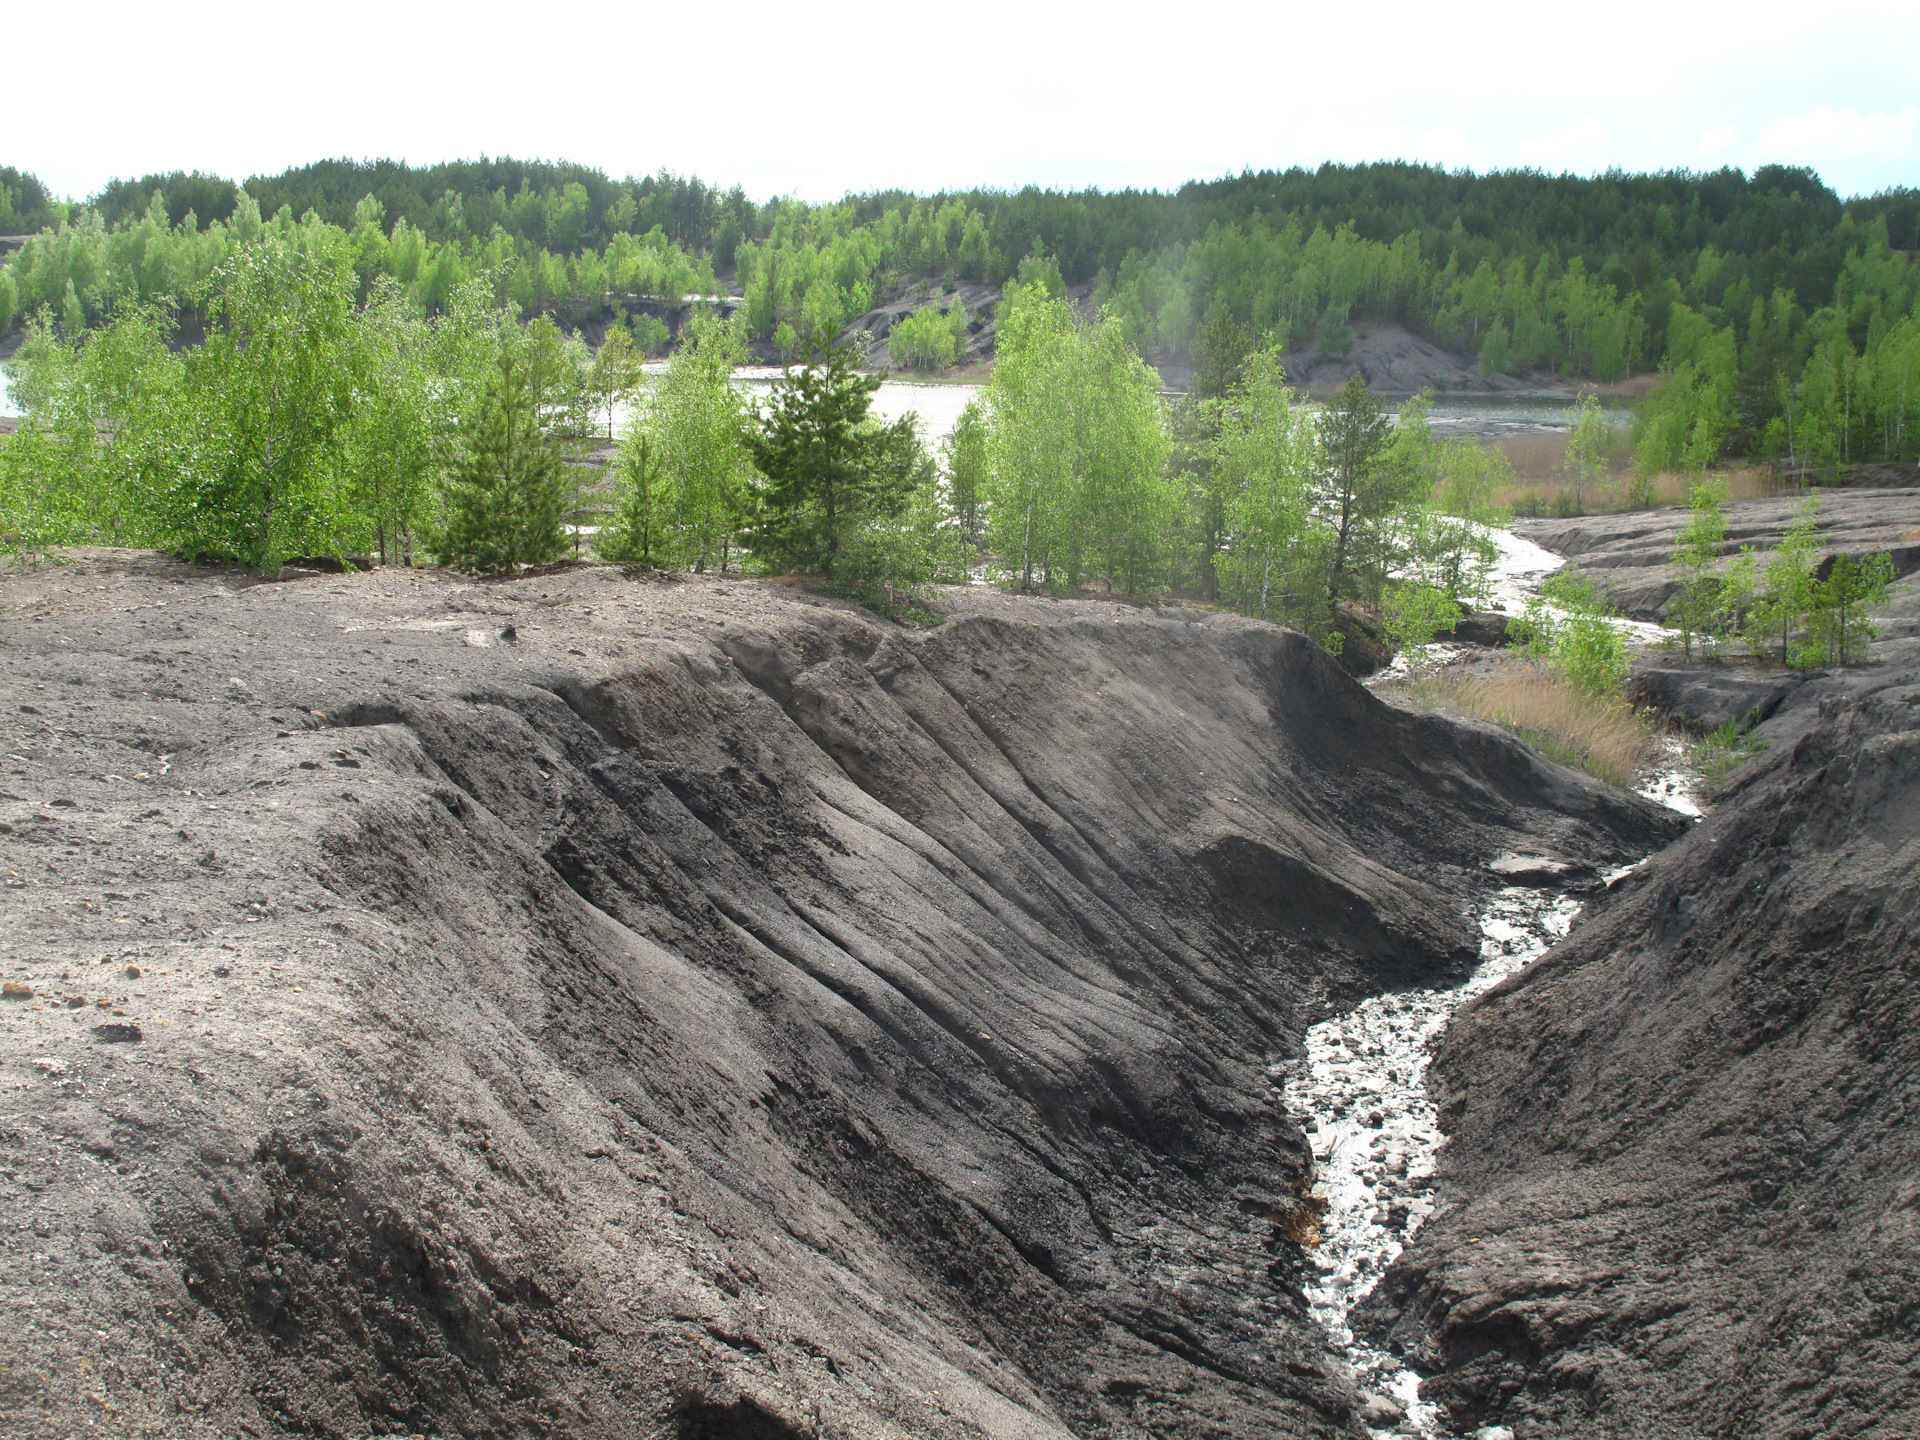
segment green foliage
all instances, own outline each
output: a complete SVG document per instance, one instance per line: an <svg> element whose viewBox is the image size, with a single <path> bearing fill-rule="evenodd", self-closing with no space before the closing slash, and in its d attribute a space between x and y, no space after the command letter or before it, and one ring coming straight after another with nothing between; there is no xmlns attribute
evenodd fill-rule
<svg viewBox="0 0 1920 1440"><path fill-rule="evenodd" d="M1568 413L1570 432L1567 444L1567 467L1573 478L1572 500L1576 513L1584 513L1585 492L1605 474L1608 435L1597 397L1591 392L1586 392Z"/></svg>
<svg viewBox="0 0 1920 1440"><path fill-rule="evenodd" d="M868 464L888 481L870 491L871 502L853 518L832 572L832 590L892 617L928 621L929 580L965 581L971 547L965 543L951 510L940 501L936 463L923 447L915 416L889 425L866 421L867 438L874 450Z"/></svg>
<svg viewBox="0 0 1920 1440"><path fill-rule="evenodd" d="M606 437L613 438L616 406L623 400L629 399L643 382L643 351L636 347L626 326L617 321L606 328L600 347L595 353L587 384L606 413Z"/></svg>
<svg viewBox="0 0 1920 1440"><path fill-rule="evenodd" d="M894 326L889 336L890 355L901 367L925 370L944 369L952 364L956 353L955 337L947 319L936 306L927 306L917 310Z"/></svg>
<svg viewBox="0 0 1920 1440"><path fill-rule="evenodd" d="M14 551L90 541L148 545L270 569L289 556L328 555L410 560L430 535L463 565L523 563L554 548L526 517L574 499L570 468L551 474L503 444L501 356L515 362L514 404L530 385L544 445L560 456L591 424L584 351L545 320L522 330L495 308L484 286L469 283L450 293L441 316L425 320L399 282L378 277L365 308L356 308L352 245L318 222L253 227L190 301L209 323L204 344L177 352L170 348L175 306L126 300L80 343L66 341L44 320L29 330L10 369L13 390L28 414L18 434L0 450L0 537ZM502 475L528 477L525 493L501 494ZM443 516L441 482L456 478Z"/></svg>
<svg viewBox="0 0 1920 1440"><path fill-rule="evenodd" d="M1749 760L1766 750L1766 743L1750 733L1757 720L1757 714L1735 718L1687 747L1685 757L1687 766L1697 774L1702 791L1709 796L1720 794L1732 774Z"/></svg>
<svg viewBox="0 0 1920 1440"><path fill-rule="evenodd" d="M1736 345L1732 328L1705 331L1695 339L1675 341L1656 387L1636 409L1634 444L1634 472L1642 496L1650 494L1652 478L1663 471L1702 475L1721 458L1725 443L1739 420L1735 406L1737 378ZM1674 332L1695 318L1682 306L1675 306Z"/></svg>
<svg viewBox="0 0 1920 1440"><path fill-rule="evenodd" d="M64 207L54 200L36 176L5 166L0 166L0 233L9 234L31 233L55 224L65 217Z"/></svg>
<svg viewBox="0 0 1920 1440"><path fill-rule="evenodd" d="M1766 652L1777 637L1779 659L1786 665L1818 663L1824 656L1824 647L1793 646L1793 638L1815 606L1816 558L1823 547L1819 535L1819 493L1813 489L1767 561L1760 592L1747 615L1747 634L1757 654Z"/></svg>
<svg viewBox="0 0 1920 1440"><path fill-rule="evenodd" d="M354 277L337 233L312 225L274 233L236 252L214 273L204 303L211 327L202 346L184 353L176 409L165 425L176 448L158 508L167 530L184 552L232 558L246 565L274 567L282 557L344 553L340 523L350 482L341 462L341 433L353 407L360 366L355 350Z"/></svg>
<svg viewBox="0 0 1920 1440"><path fill-rule="evenodd" d="M990 546L1003 569L1021 587L1071 594L1089 579L1137 599L1158 595L1167 583L1169 530L1179 493L1163 474L1168 449L1155 375L1139 358L1111 316L1084 326L1064 302L1039 287L1013 286L1002 301L996 366L989 389Z"/></svg>
<svg viewBox="0 0 1920 1440"><path fill-rule="evenodd" d="M1439 632L1452 629L1461 618L1461 608L1445 589L1417 582L1406 582L1390 587L1383 599L1382 628L1398 649L1417 662Z"/></svg>
<svg viewBox="0 0 1920 1440"><path fill-rule="evenodd" d="M442 563L483 573L510 573L521 567L551 564L567 555L571 542L563 527L578 501L579 486L565 461L565 433L572 428L565 352L552 335L536 327L525 336L511 336L498 348L473 423L456 440L448 469L443 525L433 544Z"/></svg>
<svg viewBox="0 0 1920 1440"><path fill-rule="evenodd" d="M785 198L763 204L673 175L615 180L587 168L498 159L416 169L391 162L325 162L235 186L217 177L174 173L112 184L87 207L54 204L32 177L0 170L0 199L35 238L2 267L0 315L14 324L43 305L98 325L121 299L185 298L241 243L309 214L350 237L360 299L382 274L400 281L416 305L435 315L462 284L482 275L525 313L557 313L582 321L628 310L639 296L674 305L716 289L714 267L733 265L752 335L791 355L803 338L825 339L868 308L893 275L1036 284L1053 298L1088 281L1136 350L1172 357L1192 350L1202 316L1242 326L1287 350L1344 351L1357 321L1398 321L1437 343L1477 354L1488 374L1549 370L1606 381L1659 368L1664 378L1638 424L1636 486L1645 497L1660 470L1700 473L1722 455L1744 453L1823 471L1868 458L1913 459L1920 445L1911 417L1920 387L1920 275L1905 259L1920 238L1920 212L1910 190L1842 202L1807 170L1550 177L1525 171L1476 177L1400 163L1241 175L1164 194L979 190L921 198L890 191L812 207Z"/></svg>
<svg viewBox="0 0 1920 1440"><path fill-rule="evenodd" d="M1824 648L1827 662L1842 665L1866 660L1868 644L1880 633L1867 616L1870 609L1881 602L1896 575L1890 555L1883 552L1865 557L1842 553L1834 556L1827 575L1814 583L1809 621L1813 640Z"/></svg>
<svg viewBox="0 0 1920 1440"><path fill-rule="evenodd" d="M1507 372L1512 362L1512 356L1509 331L1504 323L1495 323L1480 340L1477 353L1477 363L1483 375L1490 377Z"/></svg>
<svg viewBox="0 0 1920 1440"><path fill-rule="evenodd" d="M1509 641L1535 660L1553 665L1578 691L1595 696L1619 696L1625 685L1630 671L1624 638L1616 622L1619 613L1604 598L1594 581L1571 568L1549 576L1521 614L1509 623Z"/></svg>
<svg viewBox="0 0 1920 1440"><path fill-rule="evenodd" d="M848 537L872 514L893 514L903 502L918 469L908 420L884 427L868 423L872 395L882 380L857 372L849 348L836 344L812 351L803 367L788 370L776 384L773 399L748 443L755 463L766 478L750 543L758 560L775 570L822 573L832 580Z"/></svg>
<svg viewBox="0 0 1920 1440"><path fill-rule="evenodd" d="M1396 521L1431 491L1432 442L1423 399L1407 402L1396 427L1357 374L1323 409L1320 426L1326 469L1320 505L1332 533L1332 551L1326 579L1329 601L1350 597L1371 599L1378 596L1396 555Z"/></svg>
<svg viewBox="0 0 1920 1440"><path fill-rule="evenodd" d="M1331 618L1325 599L1325 575L1330 549L1326 532L1314 523L1314 499L1322 463L1313 414L1299 405L1286 385L1279 357L1269 349L1248 355L1221 411L1211 470L1223 500L1221 551L1214 561L1223 586L1238 608L1261 619L1275 619L1324 638Z"/></svg>
<svg viewBox="0 0 1920 1440"><path fill-rule="evenodd" d="M722 322L711 310L697 307L683 328L682 343L647 394L646 405L622 447L617 472L623 488L613 524L595 545L607 557L699 571L727 567L735 534L749 515L754 485L750 416L746 401L732 382L732 369L745 355L739 327Z"/></svg>
<svg viewBox="0 0 1920 1440"><path fill-rule="evenodd" d="M629 329L634 350L643 357L651 357L665 353L672 341L672 337L665 323L659 317L641 311L630 318Z"/></svg>
<svg viewBox="0 0 1920 1440"><path fill-rule="evenodd" d="M1703 481L1692 488L1690 520L1677 532L1671 559L1681 575L1679 592L1667 603L1666 619L1678 632L1683 652L1691 659L1696 638L1709 645L1720 634L1726 613L1720 577L1715 572L1723 555L1727 526L1725 513L1726 493L1724 483Z"/></svg>
<svg viewBox="0 0 1920 1440"><path fill-rule="evenodd" d="M595 537L595 551L601 558L624 563L662 567L677 551L674 523L677 495L656 455L653 437L645 426L635 426L622 441L612 468L619 490L614 513Z"/></svg>
<svg viewBox="0 0 1920 1440"><path fill-rule="evenodd" d="M441 426L435 421L436 395L433 331L413 311L397 282L382 280L361 319L356 338L356 394L344 425L345 461L354 507L373 524L377 557L382 565L397 557L410 562L423 528L430 523L441 458Z"/></svg>
<svg viewBox="0 0 1920 1440"><path fill-rule="evenodd" d="M984 509L988 483L988 411L985 396L977 395L963 408L951 435L947 456L948 500L961 532L970 548L977 547L984 537Z"/></svg>

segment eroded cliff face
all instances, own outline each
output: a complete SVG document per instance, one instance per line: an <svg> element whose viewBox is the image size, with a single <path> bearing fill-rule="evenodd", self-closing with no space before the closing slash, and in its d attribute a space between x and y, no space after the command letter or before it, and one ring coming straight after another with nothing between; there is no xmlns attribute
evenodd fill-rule
<svg viewBox="0 0 1920 1440"><path fill-rule="evenodd" d="M1920 1134L1915 1124L1920 1053L1920 671L1909 645L1876 669L1808 685L1760 732L1773 746L1698 829L1621 881L1543 961L1459 1013L1435 1063L1451 1139L1441 1155L1446 1202L1374 1294L1370 1325L1442 1373L1422 1385L1464 1424L1503 1423L1522 1436L1902 1437L1920 1432Z"/></svg>
<svg viewBox="0 0 1920 1440"><path fill-rule="evenodd" d="M1637 858L1678 830L1677 819L1537 760L1501 734L1383 708L1300 637L1219 616L952 594L948 624L917 634L768 585L636 583L607 568L482 587L406 572L241 589L217 576L98 552L76 568L7 580L6 972L38 993L4 1010L7 1300L36 1323L13 1339L0 1401L8 1434L67 1434L90 1418L191 1433L808 1436L1354 1435L1353 1396L1303 1313L1294 1241L1308 1152L1268 1073L1330 1003L1465 972L1486 862L1512 849L1596 865Z"/></svg>

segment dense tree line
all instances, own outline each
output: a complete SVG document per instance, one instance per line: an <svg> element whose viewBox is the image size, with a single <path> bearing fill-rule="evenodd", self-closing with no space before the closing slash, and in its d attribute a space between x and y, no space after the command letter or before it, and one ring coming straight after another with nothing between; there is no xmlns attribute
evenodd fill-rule
<svg viewBox="0 0 1920 1440"><path fill-rule="evenodd" d="M914 609L929 581L965 581L982 569L1016 590L1153 600L1179 593L1291 625L1337 649L1370 616L1400 645L1419 647L1487 592L1504 462L1471 440L1436 441L1418 398L1391 422L1358 378L1325 404L1306 406L1287 384L1281 342L1218 311L1198 333L1194 386L1169 406L1118 314L1075 307L1053 262L1030 257L998 303L998 363L939 458L928 452L914 417L883 423L870 408L880 377L862 373L847 346L814 342L759 408L734 383L752 318L697 306L663 375L646 375L629 332L614 324L596 355L544 315L527 320L482 277L459 282L432 316L397 276L360 274L357 235L309 215L261 222L244 194L227 224L155 230L223 248L183 296L130 296L95 328L35 317L7 373L26 420L0 447L0 545L18 554L89 541L144 546L271 570L292 558L409 564L418 556L493 574L556 562L590 542L602 558L657 567L817 574L829 587L895 613ZM1753 556L1723 567L1712 488L1703 484L1677 560L1690 575L1677 613L1683 639L1747 634L1793 661L1858 658L1885 564L1812 566L1806 526L1760 572ZM1587 626L1532 617L1556 659L1596 676L1619 668L1591 608L1569 591L1560 608ZM625 400L635 407L610 467L587 463L589 452ZM1597 452L1597 409L1578 412L1570 453ZM200 344L172 344L180 314L198 317Z"/></svg>
<svg viewBox="0 0 1920 1440"><path fill-rule="evenodd" d="M587 167L486 159L426 167L336 160L235 184L193 172L116 182L70 215L29 176L0 170L0 197L37 237L0 269L0 331L45 307L60 325L98 324L122 300L186 294L268 215L289 226L309 214L351 236L361 301L384 275L433 314L471 277L489 275L498 301L577 317L646 296L677 304L732 268L751 336L785 354L829 340L897 280L921 275L1002 285L1043 260L1066 286L1086 286L1132 347L1151 357L1189 357L1203 323L1224 316L1288 351L1344 352L1366 320L1397 320L1440 343L1469 351L1486 371L1614 379L1659 368L1672 380L1641 424L1642 472L1743 452L1822 465L1920 453L1911 415L1917 364L1912 252L1920 243L1920 192L1905 189L1843 202L1808 170L1580 177L1511 172L1480 176L1396 163L1243 174L1174 191L878 193L824 205L767 201L670 175L615 181ZM927 317L901 338L903 364L944 364L947 344Z"/></svg>
<svg viewBox="0 0 1920 1440"><path fill-rule="evenodd" d="M390 222L379 199L367 194L353 208L342 228L307 210L300 219L285 205L266 220L250 192L240 191L229 216L206 223L192 210L173 222L163 194L155 192L144 212L111 225L92 207L34 235L0 267L0 332L42 310L72 335L105 320L123 303L151 303L164 296L182 307L179 319L191 330L205 320L191 300L229 256L268 228L284 235L311 223L344 240L357 300L364 304L380 279L392 279L422 313L438 314L464 285L483 276L496 301L515 303L525 314L556 313L573 320L587 314L648 313L639 302L654 301L671 313L684 305L689 294L710 295L718 288L709 259L667 239L657 227L642 234L619 233L602 249L583 249L569 256L513 237L497 225L484 235L437 242L403 218ZM656 315L644 341L652 348L663 348L668 333Z"/></svg>
<svg viewBox="0 0 1920 1440"><path fill-rule="evenodd" d="M0 234L8 235L32 233L57 223L67 212L67 207L55 201L36 177L10 167L0 166Z"/></svg>

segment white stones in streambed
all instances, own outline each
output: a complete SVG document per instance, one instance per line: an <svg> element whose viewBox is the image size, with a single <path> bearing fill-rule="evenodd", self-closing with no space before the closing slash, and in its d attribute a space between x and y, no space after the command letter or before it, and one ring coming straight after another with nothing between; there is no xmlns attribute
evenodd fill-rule
<svg viewBox="0 0 1920 1440"><path fill-rule="evenodd" d="M1284 1085L1284 1101L1293 1113L1305 1115L1318 1169L1313 1193L1326 1203L1321 1243L1310 1255L1316 1274L1305 1290L1314 1314L1353 1367L1358 1387L1394 1402L1373 1408L1367 1419L1403 1412L1391 1425L1401 1434L1435 1434L1437 1408L1417 1400L1418 1377L1391 1355L1356 1341L1348 1322L1349 1311L1368 1294L1433 1208L1434 1158L1443 1138L1426 1081L1434 1043L1458 1006L1528 964L1567 932L1580 901L1552 891L1510 886L1494 895L1480 913L1482 962L1463 986L1450 990L1419 990L1376 996L1306 1032L1306 1064Z"/></svg>
<svg viewBox="0 0 1920 1440"><path fill-rule="evenodd" d="M1642 775L1635 787L1636 793L1683 814L1698 818L1703 812L1696 790L1695 774L1688 764L1685 745L1669 736L1663 743L1663 759L1654 768Z"/></svg>

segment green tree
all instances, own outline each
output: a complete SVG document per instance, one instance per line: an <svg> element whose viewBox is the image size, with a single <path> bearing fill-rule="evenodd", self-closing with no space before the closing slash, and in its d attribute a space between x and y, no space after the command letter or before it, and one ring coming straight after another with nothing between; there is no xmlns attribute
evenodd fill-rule
<svg viewBox="0 0 1920 1440"><path fill-rule="evenodd" d="M1496 323L1487 330L1479 345L1477 360L1482 374L1489 377L1507 372L1512 362L1509 331L1505 323Z"/></svg>
<svg viewBox="0 0 1920 1440"><path fill-rule="evenodd" d="M1819 491L1811 489L1798 514L1789 524L1781 541L1769 557L1764 570L1761 595L1755 603L1749 620L1749 634L1758 653L1763 645L1777 636L1781 663L1792 666L1800 656L1792 644L1793 637L1815 605L1814 590L1817 578L1816 558L1824 547L1819 534Z"/></svg>
<svg viewBox="0 0 1920 1440"><path fill-rule="evenodd" d="M514 336L500 347L472 428L458 437L451 459L444 502L445 521L435 546L443 563L484 573L509 573L523 566L553 563L565 555L570 543L563 526L578 493L541 403L554 384L552 375L544 375L538 344Z"/></svg>
<svg viewBox="0 0 1920 1440"><path fill-rule="evenodd" d="M1209 600L1219 599L1221 578L1219 563L1229 542L1228 512L1232 482L1217 466L1217 448L1231 395L1244 379L1257 343L1252 331L1221 308L1211 315L1193 339L1192 348L1197 364L1187 391L1169 409L1170 471L1186 485L1187 557L1178 570L1180 581Z"/></svg>
<svg viewBox="0 0 1920 1440"><path fill-rule="evenodd" d="M1827 575L1813 584L1809 626L1815 640L1824 646L1828 662L1845 665L1866 660L1870 643L1880 633L1868 615L1883 599L1896 574L1889 553L1860 556L1842 552L1834 556Z"/></svg>
<svg viewBox="0 0 1920 1440"><path fill-rule="evenodd" d="M968 342L970 331L970 318L966 307L956 295L945 314L946 328L953 342L955 356L963 353Z"/></svg>
<svg viewBox="0 0 1920 1440"><path fill-rule="evenodd" d="M85 332L86 326L85 310L77 294L73 281L70 277L67 281L61 309L61 321L63 333L69 340L78 341Z"/></svg>
<svg viewBox="0 0 1920 1440"><path fill-rule="evenodd" d="M672 338L664 322L652 314L643 312L631 317L630 326L634 349L642 358L660 355L668 349Z"/></svg>
<svg viewBox="0 0 1920 1440"><path fill-rule="evenodd" d="M1585 497L1588 489L1606 473L1607 432L1597 397L1588 391L1569 412L1570 431L1567 447L1567 468L1573 479L1573 507L1576 513L1585 514Z"/></svg>
<svg viewBox="0 0 1920 1440"><path fill-rule="evenodd" d="M1238 608L1261 619L1278 618L1317 634L1321 627L1314 623L1323 608L1324 534L1316 532L1313 513L1314 489L1321 467L1318 436L1312 414L1296 404L1277 354L1263 349L1246 358L1224 406L1211 471L1224 498L1221 526L1225 538L1217 564Z"/></svg>
<svg viewBox="0 0 1920 1440"><path fill-rule="evenodd" d="M1695 639L1711 640L1720 610L1719 579L1714 573L1722 557L1727 530L1724 485L1703 481L1692 488L1690 520L1677 532L1671 559L1680 572L1679 590L1667 604L1667 620L1679 633L1683 652L1691 661Z"/></svg>
<svg viewBox="0 0 1920 1440"><path fill-rule="evenodd" d="M1356 375L1326 406L1321 417L1321 439L1326 467L1320 504L1333 533L1326 579L1329 602L1347 596L1370 598L1377 593L1392 563L1396 522L1409 507L1420 503L1430 491L1431 439L1424 402L1410 401L1403 409L1399 426L1394 426L1360 377Z"/></svg>
<svg viewBox="0 0 1920 1440"><path fill-rule="evenodd" d="M947 455L949 502L968 547L977 547L984 535L984 513L988 460L988 422L986 404L983 395L975 395L962 410L950 438Z"/></svg>
<svg viewBox="0 0 1920 1440"><path fill-rule="evenodd" d="M444 448L438 412L445 390L431 363L432 337L397 281L380 276L356 328L356 395L342 431L353 500L359 512L372 522L379 560L385 565L395 554L410 565L415 542L428 517Z"/></svg>
<svg viewBox="0 0 1920 1440"><path fill-rule="evenodd" d="M1384 595L1382 609L1382 629L1412 664L1420 661L1438 633L1452 630L1461 618L1461 608L1444 589L1418 581L1404 581L1390 586Z"/></svg>
<svg viewBox="0 0 1920 1440"><path fill-rule="evenodd" d="M608 326L592 363L588 384L607 414L607 439L614 438L615 411L619 402L630 397L643 381L642 356L635 346L625 325L616 320Z"/></svg>
<svg viewBox="0 0 1920 1440"><path fill-rule="evenodd" d="M928 596L927 582L937 576L965 579L958 528L950 508L940 501L937 467L923 445L916 416L910 414L886 426L870 417L863 426L869 450L864 465L886 480L866 491L869 502L851 519L832 573L834 591L894 617L921 608Z"/></svg>
<svg viewBox="0 0 1920 1440"><path fill-rule="evenodd" d="M944 369L952 364L955 354L955 340L946 320L935 306L927 306L917 310L894 326L889 336L889 353L902 367L926 370Z"/></svg>
<svg viewBox="0 0 1920 1440"><path fill-rule="evenodd" d="M751 544L762 563L790 570L824 573L831 580L847 530L873 507L891 508L905 479L886 469L867 421L873 396L882 378L859 373L849 347L837 342L811 351L803 367L788 370L776 384L772 401L749 439L750 453L766 480Z"/></svg>
<svg viewBox="0 0 1920 1440"><path fill-rule="evenodd" d="M619 494L612 517L595 538L595 551L606 560L657 567L671 556L676 494L655 454L653 437L645 426L635 426L621 442L613 467Z"/></svg>
<svg viewBox="0 0 1920 1440"><path fill-rule="evenodd" d="M361 383L355 339L355 280L346 248L336 233L312 224L287 231L263 230L258 242L237 248L212 278L205 300L210 327L203 345L185 355L179 405L171 417L175 464L162 501L170 533L187 552L225 555L271 569L286 555L344 554L358 536L341 435Z"/></svg>
<svg viewBox="0 0 1920 1440"><path fill-rule="evenodd" d="M735 535L750 512L755 481L752 449L753 429L748 404L733 382L733 368L745 355L742 327L724 322L708 308L698 307L682 327L681 342L664 371L650 386L645 412L636 423L649 439L649 457L664 478L669 505L653 547L659 557L649 563L725 571ZM629 463L627 475L637 475Z"/></svg>
<svg viewBox="0 0 1920 1440"><path fill-rule="evenodd" d="M1520 615L1509 622L1509 641L1536 659L1558 666L1575 686L1593 695L1619 695L1629 677L1629 664L1616 610L1606 600L1594 581L1573 568L1550 575Z"/></svg>
<svg viewBox="0 0 1920 1440"><path fill-rule="evenodd" d="M989 387L990 541L1001 565L1023 589L1042 584L1057 593L1072 593L1089 577L1138 599L1157 594L1167 583L1169 536L1179 494L1165 476L1167 442L1156 377L1128 343L1121 325L1108 316L1087 327L1076 320L1066 303L1034 285L1010 287L1001 307L995 372Z"/></svg>

